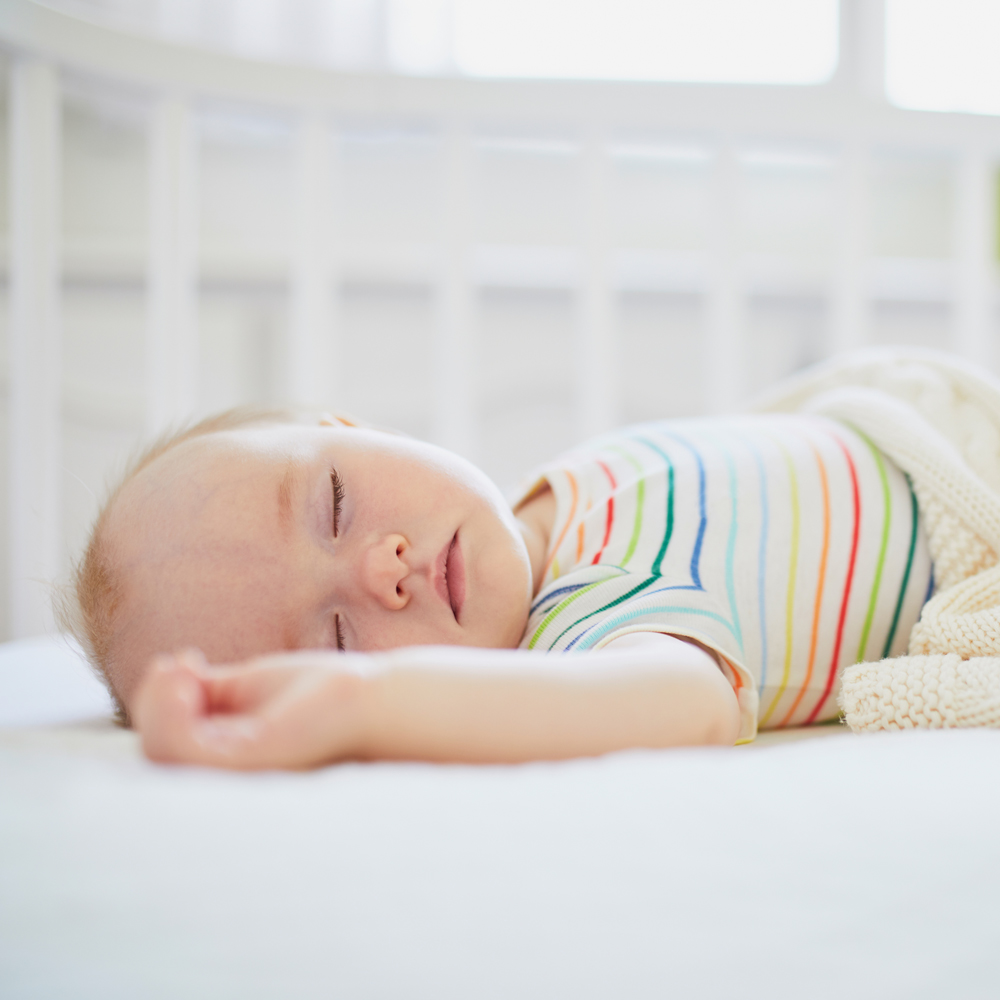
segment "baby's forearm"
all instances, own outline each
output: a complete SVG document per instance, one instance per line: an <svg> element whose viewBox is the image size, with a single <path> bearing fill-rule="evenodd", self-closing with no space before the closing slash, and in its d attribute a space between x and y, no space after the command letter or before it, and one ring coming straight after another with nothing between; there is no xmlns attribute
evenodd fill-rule
<svg viewBox="0 0 1000 1000"><path fill-rule="evenodd" d="M714 662L700 649L664 636L644 647L565 656L439 647L404 650L386 657L385 668L364 679L356 695L358 756L370 759L411 759L477 762L510 762L595 755L624 748L733 743L738 735L739 714L734 693Z"/></svg>
<svg viewBox="0 0 1000 1000"><path fill-rule="evenodd" d="M155 760L207 764L237 768L308 767L345 759L411 759L464 762L513 762L595 755L623 748L734 743L740 726L736 696L711 656L699 647L667 636L635 633L600 652L562 655L459 647L417 647L373 654L342 654L319 650L280 654L232 667L210 667L196 651L158 658L137 697L134 718L147 754Z"/></svg>

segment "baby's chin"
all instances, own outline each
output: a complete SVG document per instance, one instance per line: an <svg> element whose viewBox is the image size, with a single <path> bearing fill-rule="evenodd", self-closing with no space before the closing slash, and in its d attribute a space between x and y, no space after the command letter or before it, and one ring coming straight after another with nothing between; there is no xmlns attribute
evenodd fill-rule
<svg viewBox="0 0 1000 1000"><path fill-rule="evenodd" d="M528 581L520 592L510 595L501 607L495 607L492 613L487 612L486 617L487 624L482 641L471 641L467 644L486 648L513 649L519 646L528 622L531 598L529 577Z"/></svg>

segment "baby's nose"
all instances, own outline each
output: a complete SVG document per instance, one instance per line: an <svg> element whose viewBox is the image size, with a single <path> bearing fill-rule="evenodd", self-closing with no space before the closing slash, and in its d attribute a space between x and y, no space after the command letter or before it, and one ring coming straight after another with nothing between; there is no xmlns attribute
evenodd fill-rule
<svg viewBox="0 0 1000 1000"><path fill-rule="evenodd" d="M363 556L362 576L366 589L388 610L399 610L407 605L409 597L401 585L410 570L401 557L409 545L403 535L393 534L384 537L370 546Z"/></svg>

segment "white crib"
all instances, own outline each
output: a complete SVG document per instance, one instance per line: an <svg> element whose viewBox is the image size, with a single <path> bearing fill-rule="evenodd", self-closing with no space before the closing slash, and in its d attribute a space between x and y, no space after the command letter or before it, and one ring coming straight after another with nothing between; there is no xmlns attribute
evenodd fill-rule
<svg viewBox="0 0 1000 1000"><path fill-rule="evenodd" d="M515 473L514 458L531 459L616 422L681 409L730 410L769 379L815 357L885 338L920 339L912 326L889 332L873 304L909 301L938 323L922 339L994 366L997 329L997 164L1000 159L1000 119L902 111L883 99L879 0L842 0L840 70L827 86L785 87L408 78L345 74L256 62L119 33L22 0L0 4L0 45L9 65L8 396L6 638L37 634L49 628L47 581L60 578L96 506L96 493L113 448L218 404L272 400L331 401L428 436L481 462L503 481ZM66 94L111 94L146 131L138 157L147 178L128 240L86 240L67 225L68 201L78 215L87 208L64 165L74 120L63 111ZM275 237L213 238L213 191L240 205L239 180L213 142L228 121L247 134L263 129L282 184L273 198L245 198L247 217L269 217ZM131 323L131 347L108 361L100 334L63 337L66 304L88 282L127 292L146 320ZM205 364L212 291L235 289L247 298L237 339L257 372L252 386L220 394ZM941 182L933 239L894 243L908 214L883 163L900 154L930 165ZM760 301L807 302L801 333L772 360L760 329ZM779 200L787 239L753 238L754 227ZM364 287L380 289L381 326L375 334L357 299ZM100 448L72 428L88 421L105 429ZM117 322L107 309L88 320L96 332ZM270 309L281 316L257 337L253 324Z"/></svg>

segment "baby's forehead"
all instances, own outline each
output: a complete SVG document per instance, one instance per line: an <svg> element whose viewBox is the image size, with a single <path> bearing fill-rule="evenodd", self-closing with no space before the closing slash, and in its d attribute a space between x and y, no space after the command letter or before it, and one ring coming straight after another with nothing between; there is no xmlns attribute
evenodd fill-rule
<svg viewBox="0 0 1000 1000"><path fill-rule="evenodd" d="M305 457L316 440L317 428L305 424L289 423L249 426L204 434L182 442L162 455L143 471L145 478L156 481L178 477L186 478L201 471L205 473L217 472L224 468L227 460L234 460L234 470L248 470L257 465L263 468L278 463Z"/></svg>
<svg viewBox="0 0 1000 1000"><path fill-rule="evenodd" d="M267 477L270 468L287 461L295 448L285 448L262 428L247 428L204 435L181 442L159 456L126 482L111 507L110 526L114 534L130 535L151 518L162 518L174 515L186 517L249 480ZM294 441L298 434L293 429L289 441Z"/></svg>
<svg viewBox="0 0 1000 1000"><path fill-rule="evenodd" d="M248 458L256 456L264 460L270 460L277 456L297 457L309 445L314 444L323 431L314 424L288 422L286 423L259 424L213 432L189 440L185 445L190 445L194 453L211 454L227 451L245 452Z"/></svg>

